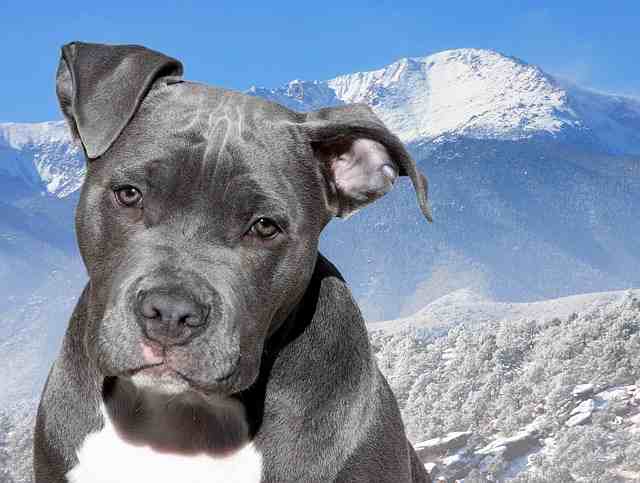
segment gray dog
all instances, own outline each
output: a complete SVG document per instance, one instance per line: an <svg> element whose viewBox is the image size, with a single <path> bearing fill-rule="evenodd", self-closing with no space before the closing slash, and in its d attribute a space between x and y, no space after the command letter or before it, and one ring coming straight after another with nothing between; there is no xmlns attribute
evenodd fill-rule
<svg viewBox="0 0 640 483"><path fill-rule="evenodd" d="M334 216L345 217L388 192L399 175L411 178L422 212L430 219L426 181L400 142L365 105L350 105L301 114L262 99L181 79L181 62L140 46L113 46L75 42L64 46L57 76L57 92L62 111L87 160L87 172L76 214L77 239L90 278L74 310L60 353L51 370L40 403L35 430L34 463L36 483L143 482L424 482L430 480L405 435L396 401L372 354L362 316L339 272L317 250L320 232Z"/></svg>

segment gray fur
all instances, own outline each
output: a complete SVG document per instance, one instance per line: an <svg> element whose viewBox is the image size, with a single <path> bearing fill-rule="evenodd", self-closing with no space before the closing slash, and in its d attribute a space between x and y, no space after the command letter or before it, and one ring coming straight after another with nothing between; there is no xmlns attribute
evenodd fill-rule
<svg viewBox="0 0 640 483"><path fill-rule="evenodd" d="M140 347L142 341L156 344L168 365L201 397L226 398L225 427L237 428L237 440L251 438L264 458L262 481L353 481L422 482L430 480L406 438L397 403L372 354L361 314L338 270L317 252L319 234L333 216L360 208L383 193L356 200L337 192L326 160L345 153L356 139L370 139L382 145L401 174L411 177L423 212L429 217L425 180L398 139L390 133L367 106L355 105L302 114L261 99L180 79L180 63L143 47L73 43L64 47L56 84L62 111L87 154L87 173L76 215L77 240L90 280L76 305L59 355L52 368L39 406L34 445L35 482L61 483L77 461L75 453L87 434L102 428L99 404L104 399L116 416L121 415L125 432L137 424L128 417L144 400L154 418L164 421L156 399L123 389L133 373L147 366ZM140 302L149 292L179 296L209 310L207 320L181 338L168 332L158 345L141 319ZM122 185L135 185L143 194L143 209L117 206L113 190ZM282 230L273 240L257 239L248 228L260 216L273 218ZM129 99L106 110L103 99ZM205 449L214 452L216 445L204 440ZM99 70L91 59L101 59ZM179 432L180 420L170 430ZM232 411L240 402L243 412Z"/></svg>

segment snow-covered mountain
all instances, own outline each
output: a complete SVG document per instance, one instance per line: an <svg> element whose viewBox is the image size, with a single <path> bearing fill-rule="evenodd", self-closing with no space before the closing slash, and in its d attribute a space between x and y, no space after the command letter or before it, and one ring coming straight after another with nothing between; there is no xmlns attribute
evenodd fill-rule
<svg viewBox="0 0 640 483"><path fill-rule="evenodd" d="M536 67L492 51L475 49L457 49L418 58L405 58L379 70L343 75L324 82L294 80L284 87L275 89L253 88L249 91L299 110L308 110L330 105L359 102L369 104L384 121L405 143L437 142L450 137L465 137L477 139L520 140L542 135L567 136L601 144L605 150L640 153L640 101L636 99L593 92L556 79Z"/></svg>
<svg viewBox="0 0 640 483"><path fill-rule="evenodd" d="M252 87L246 92L278 102L296 110L304 111L349 103L365 103L370 105L392 131L408 144L438 143L450 138L490 139L516 141L546 134L556 138L562 135L596 144L606 151L630 154L640 154L640 99L603 93L582 88L551 76L537 67L490 50L470 49L457 49L417 58L403 58L379 70L342 75L328 81L308 81L294 80L279 88ZM81 183L84 170L79 147L72 145L64 120L34 124L16 123L0 123L0 149L3 155L0 169L4 176L17 177L31 183L41 183L49 193L64 197L76 191ZM15 153L33 157L27 161Z"/></svg>
<svg viewBox="0 0 640 483"><path fill-rule="evenodd" d="M67 125L64 121L56 121L33 124L17 123L0 123L0 177L13 179L17 182L22 182L35 189L39 188L62 199L80 188L84 175L85 169L80 147L72 143Z"/></svg>
<svg viewBox="0 0 640 483"><path fill-rule="evenodd" d="M249 92L302 111L351 102L367 102L394 132L405 141L430 181L435 223L428 226L419 215L409 183L403 182L389 195L347 221L336 221L325 231L321 248L343 270L368 318L382 320L412 313L428 302L448 292L467 287L501 300L520 301L639 286L640 242L640 134L640 101L632 98L599 93L571 85L517 59L486 50L464 49L441 52L427 57L402 59L379 70L342 75L327 81L293 81L278 89L252 87ZM63 122L35 124L0 124L0 212L11 205L7 218L22 222L34 213L20 199L46 201L42 214L54 209L68 217L84 172L79 147L71 145ZM4 229L0 236L16 237L15 233ZM63 238L74 238L69 224ZM56 208L67 200L65 209Z"/></svg>

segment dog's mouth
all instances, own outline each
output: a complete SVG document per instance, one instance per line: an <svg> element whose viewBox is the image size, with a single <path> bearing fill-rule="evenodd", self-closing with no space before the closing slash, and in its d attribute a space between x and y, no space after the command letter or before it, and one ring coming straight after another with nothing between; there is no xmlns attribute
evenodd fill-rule
<svg viewBox="0 0 640 483"><path fill-rule="evenodd" d="M194 391L206 395L230 395L233 391L233 387L238 375L238 364L234 365L233 369L209 382L205 383L194 379L164 360L163 361L126 370L116 376L130 381L140 390L151 390L171 394L176 394L188 391Z"/></svg>

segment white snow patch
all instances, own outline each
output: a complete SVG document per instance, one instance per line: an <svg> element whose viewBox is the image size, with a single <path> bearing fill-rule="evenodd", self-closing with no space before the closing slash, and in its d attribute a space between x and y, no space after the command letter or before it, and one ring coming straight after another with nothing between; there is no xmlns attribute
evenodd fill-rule
<svg viewBox="0 0 640 483"><path fill-rule="evenodd" d="M530 453L529 448L535 446L537 447L539 443L537 436L537 432L534 430L524 430L510 437L499 437L484 447L476 451L475 454L478 455L502 454L508 451L518 453L513 457Z"/></svg>
<svg viewBox="0 0 640 483"><path fill-rule="evenodd" d="M582 384L575 386L575 387L572 392L573 397L580 397L586 395L594 391L594 384Z"/></svg>
<svg viewBox="0 0 640 483"><path fill-rule="evenodd" d="M609 402L612 401L620 401L628 399L632 396L634 391L630 390L630 386L616 386L607 389L598 393L597 396L598 399Z"/></svg>
<svg viewBox="0 0 640 483"><path fill-rule="evenodd" d="M416 449L429 448L440 446L448 445L455 441L466 440L473 433L468 431L463 432L453 432L449 433L445 436L428 440L415 444L414 447Z"/></svg>
<svg viewBox="0 0 640 483"><path fill-rule="evenodd" d="M573 415L581 413L589 413L593 412L595 408L595 404L593 399L588 399L579 404L578 406L571 411L570 415Z"/></svg>
<svg viewBox="0 0 640 483"><path fill-rule="evenodd" d="M573 427L584 423L590 420L592 413L590 412L581 412L569 418L565 423L566 427Z"/></svg>

